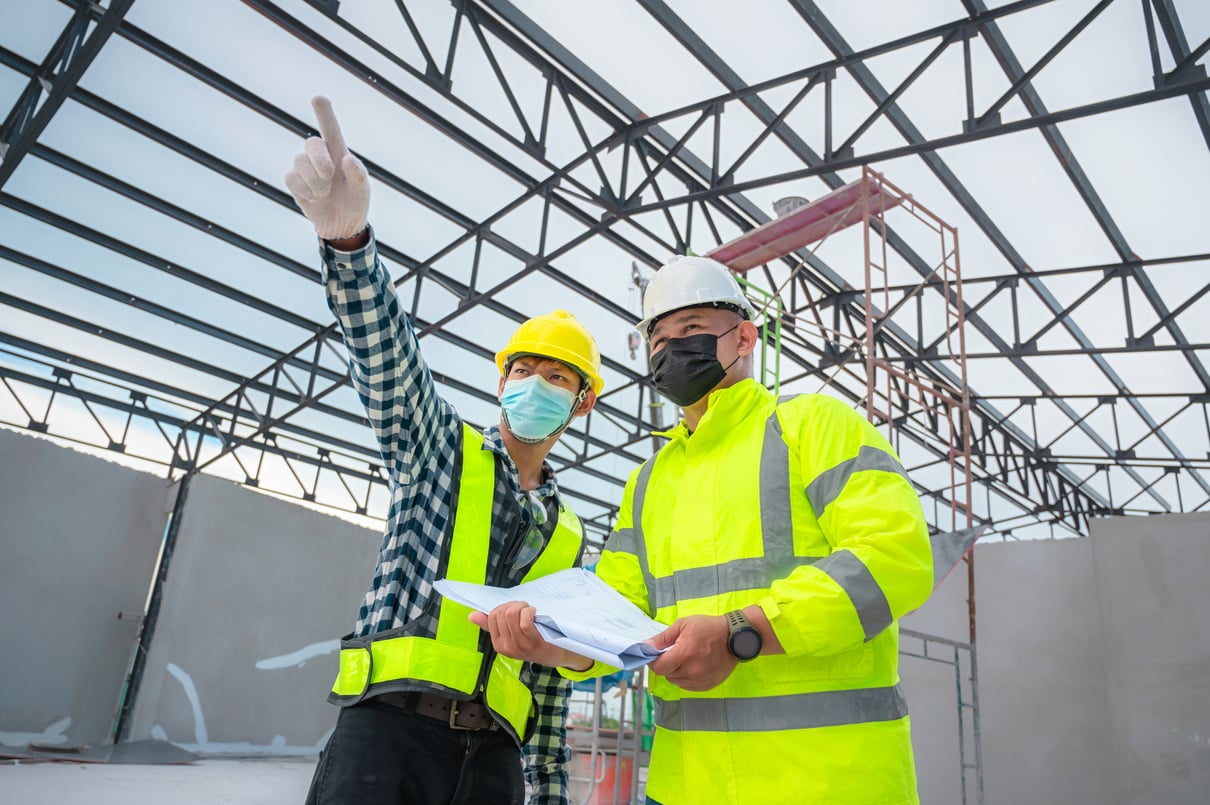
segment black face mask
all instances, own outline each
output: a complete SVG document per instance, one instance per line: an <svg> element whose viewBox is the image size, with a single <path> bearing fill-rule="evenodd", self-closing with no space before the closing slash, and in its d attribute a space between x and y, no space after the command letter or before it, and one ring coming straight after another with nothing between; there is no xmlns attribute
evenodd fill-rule
<svg viewBox="0 0 1210 805"><path fill-rule="evenodd" d="M650 357L654 385L658 391L679 406L683 407L694 404L705 396L726 377L726 373L730 366L724 367L717 357L718 339L735 329L734 327L718 336L707 333L668 339L662 349Z"/></svg>

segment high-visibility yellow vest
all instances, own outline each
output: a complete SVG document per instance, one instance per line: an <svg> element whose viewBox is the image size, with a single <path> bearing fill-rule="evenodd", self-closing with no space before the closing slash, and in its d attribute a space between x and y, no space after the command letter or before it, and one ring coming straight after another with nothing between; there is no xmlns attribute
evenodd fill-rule
<svg viewBox="0 0 1210 805"><path fill-rule="evenodd" d="M328 700L345 707L387 691L427 691L467 701L483 694L483 700L498 722L520 743L526 739L534 704L531 692L519 678L522 661L497 655L491 648L489 635L467 620L470 608L434 594L434 601L422 616L402 627L356 638L350 635L342 640L339 672ZM486 582L496 465L494 452L483 448L483 435L464 424L452 528L443 545L444 578L482 584ZM578 518L562 504L553 535L524 576L526 581L574 566L582 550L583 530Z"/></svg>
<svg viewBox="0 0 1210 805"><path fill-rule="evenodd" d="M918 803L906 704L898 686L896 619L921 605L932 590L932 559L926 522L917 496L887 441L843 402L821 395L801 395L781 400L752 380L712 393L707 411L691 436L683 424L665 434L671 441L631 476L616 525L597 567L598 575L663 624L694 614L717 615L759 603L787 653L742 662L722 685L706 692L688 692L653 674L649 687L656 703L656 731L646 793L660 803Z"/></svg>

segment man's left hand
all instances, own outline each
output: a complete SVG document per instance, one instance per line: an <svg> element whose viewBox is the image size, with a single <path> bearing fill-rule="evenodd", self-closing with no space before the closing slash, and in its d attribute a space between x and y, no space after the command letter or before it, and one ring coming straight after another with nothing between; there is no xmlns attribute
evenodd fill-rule
<svg viewBox="0 0 1210 805"><path fill-rule="evenodd" d="M652 671L663 676L671 683L689 691L704 691L712 689L726 680L738 664L738 660L728 649L729 630L724 616L693 615L676 620L671 626L648 641L657 648L668 650L648 665Z"/></svg>

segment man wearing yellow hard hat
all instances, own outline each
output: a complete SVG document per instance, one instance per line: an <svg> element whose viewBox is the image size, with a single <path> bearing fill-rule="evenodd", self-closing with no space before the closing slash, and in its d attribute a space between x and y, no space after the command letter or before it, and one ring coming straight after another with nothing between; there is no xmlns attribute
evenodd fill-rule
<svg viewBox="0 0 1210 805"><path fill-rule="evenodd" d="M436 389L411 324L394 293L368 225L369 189L365 165L348 151L328 101L314 99L321 137L309 137L286 177L287 186L320 238L327 300L343 331L354 385L365 407L390 479L391 507L371 586L363 599L353 631L342 640L338 675L328 698L342 709L317 766L306 803L521 803L528 783L534 803L566 803L568 752L563 726L571 684L550 668L496 655L489 637L467 620L468 608L437 595L432 584L441 577L506 587L579 564L584 544L581 523L562 501L546 456L573 419L588 413L602 389L599 352L592 335L568 312L559 310L524 321L495 357L499 371L500 423L479 431L467 425Z"/></svg>

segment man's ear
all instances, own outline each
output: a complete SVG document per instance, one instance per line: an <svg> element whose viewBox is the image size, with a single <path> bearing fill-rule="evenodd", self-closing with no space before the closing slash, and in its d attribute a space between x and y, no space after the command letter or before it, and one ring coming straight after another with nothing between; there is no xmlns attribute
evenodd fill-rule
<svg viewBox="0 0 1210 805"><path fill-rule="evenodd" d="M504 375L499 380L497 396L498 400L502 397L503 391L504 386L507 379Z"/></svg>
<svg viewBox="0 0 1210 805"><path fill-rule="evenodd" d="M594 406L597 398L595 392L590 389L586 393L584 399L576 410L574 417L580 417L586 415Z"/></svg>
<svg viewBox="0 0 1210 805"><path fill-rule="evenodd" d="M748 320L742 320L738 326L738 356L745 356L750 355L756 347L760 340L760 331L752 321Z"/></svg>

